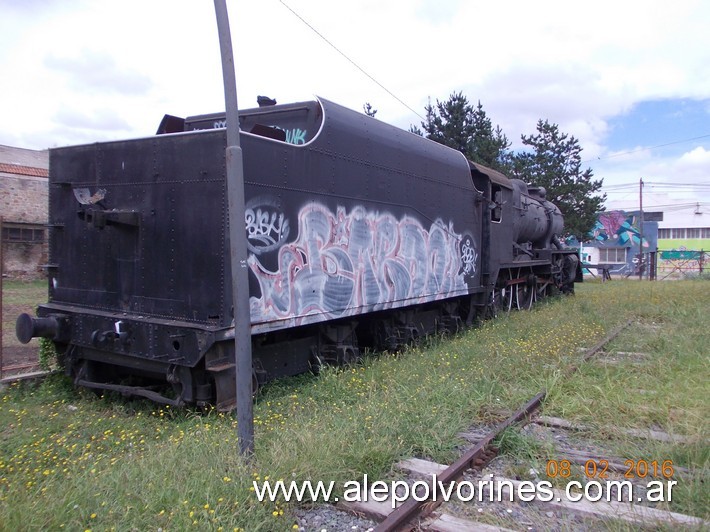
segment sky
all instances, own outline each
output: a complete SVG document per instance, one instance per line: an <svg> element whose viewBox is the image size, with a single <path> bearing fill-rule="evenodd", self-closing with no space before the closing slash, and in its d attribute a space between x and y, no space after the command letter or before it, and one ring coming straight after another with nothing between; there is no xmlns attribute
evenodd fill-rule
<svg viewBox="0 0 710 532"><path fill-rule="evenodd" d="M710 3L705 0L598 0L592 3L555 0L494 2L478 0L227 0L234 49L239 106L255 108L257 95L266 95L283 103L323 97L359 111L367 101L381 120L404 129L421 124L425 106L460 91L474 104L480 101L488 116L520 150L520 136L534 134L538 119L549 120L581 143L583 164L604 180L608 208L639 208L639 181L643 178L643 207L700 204L710 221L710 30ZM186 116L224 111L221 62L213 2L192 0L71 0L1 0L0 11L0 144L35 149L154 135L163 114Z"/></svg>

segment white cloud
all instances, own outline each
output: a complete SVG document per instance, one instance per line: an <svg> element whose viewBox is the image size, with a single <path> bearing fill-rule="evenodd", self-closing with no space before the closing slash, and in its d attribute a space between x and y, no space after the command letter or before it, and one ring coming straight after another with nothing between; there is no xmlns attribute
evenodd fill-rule
<svg viewBox="0 0 710 532"><path fill-rule="evenodd" d="M677 157L656 157L651 150L640 150L620 156L615 164L602 166L609 197L608 208L638 208L640 196L639 181L644 180L643 198L644 204L649 208L659 205L667 206L671 202L692 203L698 202L710 204L710 191L707 187L710 183L710 151L698 146Z"/></svg>
<svg viewBox="0 0 710 532"><path fill-rule="evenodd" d="M710 177L710 152L700 145L691 151L683 154L678 161L679 165L698 166L703 166L707 171L706 176Z"/></svg>
<svg viewBox="0 0 710 532"><path fill-rule="evenodd" d="M108 131L130 131L131 127L129 123L118 114L115 110L103 108L87 110L88 109L73 109L69 107L65 107L57 112L52 118L59 125L68 129Z"/></svg>
<svg viewBox="0 0 710 532"><path fill-rule="evenodd" d="M122 67L116 64L115 58L105 51L94 51L83 48L76 56L58 56L51 53L45 57L44 66L67 78L68 86L78 93L92 93L99 91L105 93L115 93L127 95L139 95L147 93L152 86L152 81L149 76L129 67Z"/></svg>
<svg viewBox="0 0 710 532"><path fill-rule="evenodd" d="M254 107L257 94L267 94L282 103L322 96L357 110L368 101L378 110L378 118L405 128L421 119L356 68L349 59L421 115L428 97L446 99L453 91L462 91L474 103L480 99L490 118L519 146L520 135L534 133L537 119L548 119L581 142L584 158L599 159L595 175L619 181L656 167L641 166L640 155L609 158L609 120L627 111L637 102L661 98L710 99L710 37L707 31L710 3L700 0L628 0L604 0L572 5L566 0L493 2L449 0L354 0L346 4L321 0L283 0L348 58L344 57L278 1L229 0L240 106ZM121 2L59 2L51 0L11 1L0 5L0 114L6 127L0 130L0 143L36 148L105 139L152 135L164 113L190 115L223 110L222 74L213 5L189 0L125 0ZM703 172L685 160L699 155L687 155L664 162L658 171Z"/></svg>

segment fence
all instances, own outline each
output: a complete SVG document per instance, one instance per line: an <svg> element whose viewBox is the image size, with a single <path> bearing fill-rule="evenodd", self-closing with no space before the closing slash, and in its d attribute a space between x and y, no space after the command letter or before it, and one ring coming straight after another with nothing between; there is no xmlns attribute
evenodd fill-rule
<svg viewBox="0 0 710 532"><path fill-rule="evenodd" d="M692 250L672 250L670 251L661 251L658 263L658 278L662 280L665 279L682 279L699 277L705 272L710 254L703 250L696 251Z"/></svg>

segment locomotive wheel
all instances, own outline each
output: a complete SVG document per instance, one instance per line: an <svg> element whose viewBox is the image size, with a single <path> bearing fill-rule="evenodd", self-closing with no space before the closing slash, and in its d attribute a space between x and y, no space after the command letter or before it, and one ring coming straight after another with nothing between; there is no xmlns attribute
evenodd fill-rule
<svg viewBox="0 0 710 532"><path fill-rule="evenodd" d="M360 355L359 349L352 346L347 346L341 349L342 357L341 355L342 362L340 363L344 366L349 366L356 365L362 362L362 359Z"/></svg>
<svg viewBox="0 0 710 532"><path fill-rule="evenodd" d="M512 310L515 290L514 286L507 286L499 290L501 293L501 307L507 314Z"/></svg>
<svg viewBox="0 0 710 532"><path fill-rule="evenodd" d="M553 292L554 284L549 282L545 282L540 284L537 288L535 297L536 301L540 301L544 300L548 296L554 295Z"/></svg>
<svg viewBox="0 0 710 532"><path fill-rule="evenodd" d="M512 309L515 291L515 286L505 286L507 287L497 288L493 291L489 308L490 308L489 313L491 317L496 317L503 313L508 314Z"/></svg>
<svg viewBox="0 0 710 532"><path fill-rule="evenodd" d="M256 397L256 396L260 390L260 386L258 378L256 371L252 370L252 398Z"/></svg>
<svg viewBox="0 0 710 532"><path fill-rule="evenodd" d="M497 317L502 312L501 305L501 293L499 289L494 289L491 293L489 302L486 309L486 319L493 319Z"/></svg>
<svg viewBox="0 0 710 532"><path fill-rule="evenodd" d="M311 357L310 357L308 362L310 371L313 375L318 376L323 368L324 363L320 356L316 353L312 353Z"/></svg>
<svg viewBox="0 0 710 532"><path fill-rule="evenodd" d="M518 310L527 310L531 309L535 299L536 292L534 284L531 286L526 283L519 283L516 287L516 306Z"/></svg>

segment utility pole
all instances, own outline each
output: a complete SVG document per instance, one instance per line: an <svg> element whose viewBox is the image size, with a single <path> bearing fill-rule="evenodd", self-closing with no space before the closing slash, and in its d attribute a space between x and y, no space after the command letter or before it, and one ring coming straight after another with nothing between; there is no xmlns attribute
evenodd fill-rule
<svg viewBox="0 0 710 532"><path fill-rule="evenodd" d="M2 379L3 369L3 336L4 332L2 327L3 319L3 296L2 298L3 287L3 220L2 216L0 216L0 379Z"/></svg>
<svg viewBox="0 0 710 532"><path fill-rule="evenodd" d="M218 29L222 62L226 110L227 145L226 152L227 190L229 213L229 233L234 321L235 362L236 376L236 401L239 453L249 459L254 452L254 436L252 386L251 320L250 314L247 256L247 243L245 227L245 204L243 158L240 143L238 109L234 61L226 0L214 0Z"/></svg>
<svg viewBox="0 0 710 532"><path fill-rule="evenodd" d="M644 231L643 196L643 179L640 177L639 190L640 218L639 225L640 234L639 251L639 280L642 280L645 267L644 264L643 241L644 237Z"/></svg>

